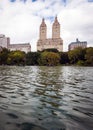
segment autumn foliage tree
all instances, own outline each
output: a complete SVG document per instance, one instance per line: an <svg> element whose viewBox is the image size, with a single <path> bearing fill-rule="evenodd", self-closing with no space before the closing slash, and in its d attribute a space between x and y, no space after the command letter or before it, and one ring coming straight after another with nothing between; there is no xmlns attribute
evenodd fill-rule
<svg viewBox="0 0 93 130"><path fill-rule="evenodd" d="M45 52L47 51L43 52L42 52L39 59L39 65L53 66L58 65L60 61L60 57L58 53L50 52Z"/></svg>
<svg viewBox="0 0 93 130"><path fill-rule="evenodd" d="M18 50L16 51L11 51L8 56L7 63L7 64L12 65L25 65L25 52L23 52Z"/></svg>

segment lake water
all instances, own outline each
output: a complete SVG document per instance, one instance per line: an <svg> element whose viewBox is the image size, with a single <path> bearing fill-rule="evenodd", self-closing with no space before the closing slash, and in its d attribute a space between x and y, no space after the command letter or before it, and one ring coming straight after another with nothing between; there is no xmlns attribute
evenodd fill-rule
<svg viewBox="0 0 93 130"><path fill-rule="evenodd" d="M53 67L35 66L27 66L23 67L13 66L0 66L0 130L93 130L93 67L82 67L62 66Z"/></svg>

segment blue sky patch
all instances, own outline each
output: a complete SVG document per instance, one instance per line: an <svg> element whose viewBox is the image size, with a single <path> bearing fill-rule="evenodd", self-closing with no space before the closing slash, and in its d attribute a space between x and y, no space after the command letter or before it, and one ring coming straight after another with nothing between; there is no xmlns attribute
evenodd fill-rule
<svg viewBox="0 0 93 130"><path fill-rule="evenodd" d="M36 2L38 0L32 0L32 2Z"/></svg>
<svg viewBox="0 0 93 130"><path fill-rule="evenodd" d="M93 2L93 0L88 0L88 2Z"/></svg>
<svg viewBox="0 0 93 130"><path fill-rule="evenodd" d="M54 17L52 16L44 18L47 19L49 19L52 23L54 21Z"/></svg>
<svg viewBox="0 0 93 130"><path fill-rule="evenodd" d="M17 0L10 0L10 2L15 2Z"/></svg>
<svg viewBox="0 0 93 130"><path fill-rule="evenodd" d="M16 2L16 0L10 0L10 2ZM28 0L19 0L25 2ZM34 1L36 0L32 0Z"/></svg>

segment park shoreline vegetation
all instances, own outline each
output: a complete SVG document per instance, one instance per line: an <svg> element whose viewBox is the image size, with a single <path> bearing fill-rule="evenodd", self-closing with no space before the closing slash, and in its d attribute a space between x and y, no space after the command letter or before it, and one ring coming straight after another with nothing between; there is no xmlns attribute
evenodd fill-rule
<svg viewBox="0 0 93 130"><path fill-rule="evenodd" d="M80 48L77 48L73 50L66 52L58 52L58 50L56 49L46 49L40 52L41 51L34 52L30 52L26 53L22 51L17 50L15 51L11 51L5 48L3 48L0 52L0 65L13 65L24 66L26 65L31 66L29 65L34 66L53 66L64 65L68 65L85 66L93 66L93 47L83 48L85 49L78 47Z"/></svg>

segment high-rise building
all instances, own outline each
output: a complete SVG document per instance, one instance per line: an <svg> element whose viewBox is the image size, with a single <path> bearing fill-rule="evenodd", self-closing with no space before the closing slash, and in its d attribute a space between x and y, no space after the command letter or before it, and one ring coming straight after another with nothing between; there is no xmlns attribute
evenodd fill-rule
<svg viewBox="0 0 93 130"><path fill-rule="evenodd" d="M56 16L53 24L52 27L52 38L47 38L47 27L44 19L43 17L42 22L40 26L39 33L39 39L37 43L37 50L39 51L43 51L45 49L56 49L61 52L62 50L63 52L63 41L60 36L60 25L57 18Z"/></svg>
<svg viewBox="0 0 93 130"><path fill-rule="evenodd" d="M8 48L8 44L10 44L10 38L6 37L4 36L6 35L0 34L0 46L4 48Z"/></svg>
<svg viewBox="0 0 93 130"><path fill-rule="evenodd" d="M88 47L87 46L87 42L85 41L80 41L77 39L76 38L76 42L71 42L68 46L68 50L72 50L79 47L84 48Z"/></svg>
<svg viewBox="0 0 93 130"><path fill-rule="evenodd" d="M26 52L26 53L31 51L31 47L30 43L14 44L10 44L10 38L9 37L5 37L5 35L1 34L0 35L0 50L1 52L2 48L6 48L12 51L18 50Z"/></svg>

